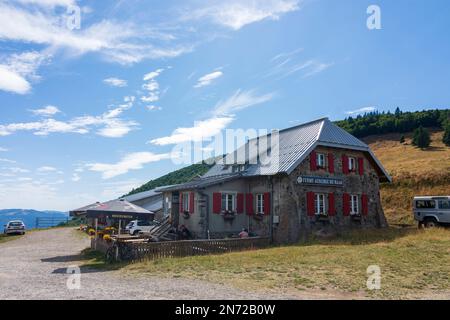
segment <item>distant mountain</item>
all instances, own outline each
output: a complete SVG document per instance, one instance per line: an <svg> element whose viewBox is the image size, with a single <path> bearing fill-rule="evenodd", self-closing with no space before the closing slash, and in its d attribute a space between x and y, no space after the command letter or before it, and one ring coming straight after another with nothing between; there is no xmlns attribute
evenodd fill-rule
<svg viewBox="0 0 450 320"><path fill-rule="evenodd" d="M32 229L36 227L36 218L46 218L49 224L46 226L53 226L59 224L63 219L68 218L69 214L66 212L46 210L47 211L41 211L30 209L4 209L0 211L0 233L4 232L3 231L3 227L8 221L15 220L22 220L25 224L28 229ZM53 221L50 220L53 219Z"/></svg>

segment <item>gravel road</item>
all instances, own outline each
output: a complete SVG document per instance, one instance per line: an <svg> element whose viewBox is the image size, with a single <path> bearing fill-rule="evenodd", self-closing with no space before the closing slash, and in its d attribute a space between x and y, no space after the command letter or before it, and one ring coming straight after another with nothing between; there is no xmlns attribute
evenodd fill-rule
<svg viewBox="0 0 450 320"><path fill-rule="evenodd" d="M80 289L68 289L67 282L70 275L67 274L67 268L73 266L81 266L83 263L79 254L81 250L89 246L89 240L79 235L72 228L62 228L45 231L32 232L19 239L0 244L0 299L37 299L41 300L56 299L247 299L290 298L285 296L271 296L247 292L233 288L201 281L178 279L168 279L153 277L138 278L124 275L117 271L106 271L82 268L80 283Z"/></svg>

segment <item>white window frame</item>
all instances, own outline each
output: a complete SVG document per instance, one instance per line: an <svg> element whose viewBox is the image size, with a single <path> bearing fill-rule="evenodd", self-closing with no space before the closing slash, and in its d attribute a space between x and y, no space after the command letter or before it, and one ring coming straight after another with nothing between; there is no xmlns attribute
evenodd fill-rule
<svg viewBox="0 0 450 320"><path fill-rule="evenodd" d="M183 212L189 212L190 206L190 193L188 192L183 192L182 196L182 200L183 204L182 206Z"/></svg>
<svg viewBox="0 0 450 320"><path fill-rule="evenodd" d="M256 197L256 202L257 214L264 214L264 194L257 194Z"/></svg>
<svg viewBox="0 0 450 320"><path fill-rule="evenodd" d="M236 197L236 193L225 192L223 193L222 194L222 200L221 198L222 204L221 203L222 208L222 211L236 212L236 202L237 204ZM231 197L232 207L230 210L229 206L229 197ZM225 207L224 205L225 203Z"/></svg>
<svg viewBox="0 0 450 320"><path fill-rule="evenodd" d="M348 157L348 167L350 172L355 171L356 171L356 158L354 157Z"/></svg>
<svg viewBox="0 0 450 320"><path fill-rule="evenodd" d="M317 167L321 168L325 168L326 166L325 154L321 153L317 153L316 156L316 163Z"/></svg>
<svg viewBox="0 0 450 320"><path fill-rule="evenodd" d="M315 196L314 206L315 208L315 214L318 215L327 214L326 201L326 195L321 193L317 193Z"/></svg>
<svg viewBox="0 0 450 320"><path fill-rule="evenodd" d="M357 195L350 195L350 214L353 215L358 215L359 213L359 196Z"/></svg>

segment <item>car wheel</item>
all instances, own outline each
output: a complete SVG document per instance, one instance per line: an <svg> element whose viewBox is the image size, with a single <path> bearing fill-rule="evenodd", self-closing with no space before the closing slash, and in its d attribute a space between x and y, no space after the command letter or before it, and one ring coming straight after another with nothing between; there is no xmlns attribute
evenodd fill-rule
<svg viewBox="0 0 450 320"><path fill-rule="evenodd" d="M436 219L432 218L429 218L425 220L424 224L425 228L433 228L438 227L438 221L437 223Z"/></svg>
<svg viewBox="0 0 450 320"><path fill-rule="evenodd" d="M140 230L135 230L133 233L134 237L135 236L139 235Z"/></svg>

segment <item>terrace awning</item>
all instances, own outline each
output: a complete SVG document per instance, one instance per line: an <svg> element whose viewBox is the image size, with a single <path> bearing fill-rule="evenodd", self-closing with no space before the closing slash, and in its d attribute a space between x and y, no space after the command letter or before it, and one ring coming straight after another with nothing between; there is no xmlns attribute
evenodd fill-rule
<svg viewBox="0 0 450 320"><path fill-rule="evenodd" d="M103 203L99 203L93 204L70 212L77 216L84 215L89 218L93 218L106 217L114 219L141 219L145 220L153 217L154 213L150 211L133 204L125 200L121 199L113 200Z"/></svg>

